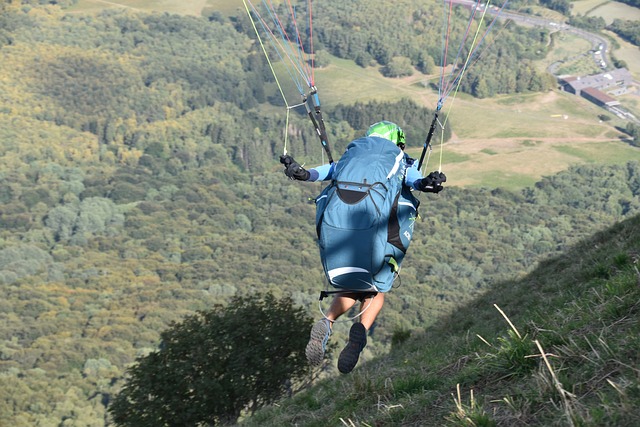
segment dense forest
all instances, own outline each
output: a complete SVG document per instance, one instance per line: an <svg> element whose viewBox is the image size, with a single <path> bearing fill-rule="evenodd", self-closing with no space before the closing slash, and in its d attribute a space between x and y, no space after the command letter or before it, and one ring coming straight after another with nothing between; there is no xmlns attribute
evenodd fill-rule
<svg viewBox="0 0 640 427"><path fill-rule="evenodd" d="M0 425L102 426L108 422L105 408L122 385L124 370L136 357L157 349L161 331L185 316L230 301L233 296L285 295L317 317L316 294L324 285L313 234L314 207L308 200L319 193L321 185L287 182L277 161L285 124L271 77L243 17L229 20L109 11L93 16L66 13L58 7L3 2L0 27L0 326ZM499 280L529 271L539 260L564 250L570 244L600 228L640 211L640 164L636 161L617 167L582 166L546 179L518 194L496 189L467 190L451 187L438 196L424 196L413 247L402 270L399 288L393 291L366 352L384 352L395 329L423 326ZM411 51L432 52L440 40L434 37L432 46L415 46L415 34L432 27L428 13L413 8L404 17L411 25L384 24L401 41L399 51L390 51L383 32L364 35L368 46L343 44L344 28L326 22L319 40L334 56L366 52L379 63L404 54L418 67L422 60ZM396 102L341 105L328 111L329 131L337 154L375 118L400 117L408 135L421 135L429 112L407 99ZM544 52L545 34L515 29L510 42L521 42L518 59L506 64L514 79L508 90L538 90L544 87L526 61ZM304 162L321 162L319 143L306 118L294 114L288 128L292 154ZM357 2L326 1L330 17L357 14ZM514 59L497 48L492 67ZM488 79L478 97L500 92ZM474 92L474 75L470 75L469 92Z"/></svg>
<svg viewBox="0 0 640 427"><path fill-rule="evenodd" d="M358 0L346 2L325 2L314 12L315 30L315 49L321 52L325 50L337 57L351 59L361 66L380 65L382 74L390 77L412 74L414 69L427 74L433 72L436 65L449 65L466 57L471 47L469 42L458 52L451 52L443 64L442 51L442 24L439 19L442 5L413 0L403 0L392 3ZM493 96L497 94L544 90L554 87L554 81L531 65L533 60L543 58L549 50L550 40L548 29L515 27L509 31L495 31L479 43L484 46L490 45L492 49L478 49L470 59L474 64L471 73L462 79L460 90L480 98ZM468 11L464 8L455 8L450 33L450 46L460 46L462 37L467 33L475 31L473 27L465 28L468 23ZM245 17L237 23L249 35L250 25ZM481 21L480 35L491 23L491 19ZM301 5L298 14L305 16L305 6ZM374 19L375 25L362 26L363 22L371 23ZM284 9L278 16L290 16ZM393 19L376 19L384 16L393 16Z"/></svg>

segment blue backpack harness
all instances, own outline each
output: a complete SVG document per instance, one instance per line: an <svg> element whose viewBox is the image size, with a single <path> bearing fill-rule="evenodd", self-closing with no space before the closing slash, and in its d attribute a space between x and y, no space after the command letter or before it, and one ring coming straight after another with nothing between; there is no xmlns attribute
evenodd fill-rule
<svg viewBox="0 0 640 427"><path fill-rule="evenodd" d="M391 289L411 240L419 202L412 194L409 186L404 184L406 168L412 165L413 161L391 141L377 137L364 137L355 140L349 144L345 152L335 166L331 182L316 199L316 228L321 260L328 282L339 292L369 293L386 292ZM322 292L321 299L328 294L333 292Z"/></svg>

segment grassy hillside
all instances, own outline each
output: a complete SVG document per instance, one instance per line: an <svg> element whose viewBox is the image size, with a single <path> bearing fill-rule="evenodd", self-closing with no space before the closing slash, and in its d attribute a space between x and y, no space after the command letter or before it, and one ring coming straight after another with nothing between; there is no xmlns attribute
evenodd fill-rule
<svg viewBox="0 0 640 427"><path fill-rule="evenodd" d="M81 12L85 13L92 12L96 12L107 9L122 8L138 11L149 12L165 12L178 14L199 16L205 7L210 3L216 6L219 6L220 1L214 0L163 0L159 1L149 0L116 0L112 1L100 0L80 0L73 6L68 9L73 12ZM228 1L225 3L232 3Z"/></svg>
<svg viewBox="0 0 640 427"><path fill-rule="evenodd" d="M640 216L636 216L577 244L561 256L546 261L524 278L497 284L482 296L423 331L412 331L410 338L397 333L394 346L387 356L365 361L350 375L328 379L271 408L260 412L241 424L247 426L374 426L614 426L619 427L640 425L640 253Z"/></svg>

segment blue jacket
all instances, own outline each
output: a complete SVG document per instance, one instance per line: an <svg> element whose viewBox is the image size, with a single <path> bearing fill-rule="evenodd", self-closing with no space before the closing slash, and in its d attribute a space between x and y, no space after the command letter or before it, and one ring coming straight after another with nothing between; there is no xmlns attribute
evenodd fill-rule
<svg viewBox="0 0 640 427"><path fill-rule="evenodd" d="M316 228L321 259L327 280L333 287L345 290L386 292L391 289L411 240L419 202L411 193L422 178L414 161L391 141L378 137L362 137L351 142L338 162L324 165L309 170L310 175L308 181L333 181L327 185L316 199Z"/></svg>
<svg viewBox="0 0 640 427"><path fill-rule="evenodd" d="M418 185L420 181L423 177L417 168L417 162L406 154L405 155L405 161L408 166L405 173L404 184L415 190L419 190ZM320 181L326 181L332 179L333 172L337 163L323 165L309 169L310 175L309 179L307 181L313 182Z"/></svg>

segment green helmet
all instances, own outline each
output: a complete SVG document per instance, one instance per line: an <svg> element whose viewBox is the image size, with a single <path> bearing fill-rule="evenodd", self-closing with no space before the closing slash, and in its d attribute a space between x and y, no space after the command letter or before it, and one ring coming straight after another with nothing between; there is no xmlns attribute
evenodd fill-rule
<svg viewBox="0 0 640 427"><path fill-rule="evenodd" d="M381 121L370 126L367 132L366 131L366 136L376 136L384 138L392 141L397 145L405 145L405 137L404 133L400 127L396 124L388 121Z"/></svg>

